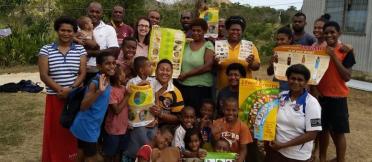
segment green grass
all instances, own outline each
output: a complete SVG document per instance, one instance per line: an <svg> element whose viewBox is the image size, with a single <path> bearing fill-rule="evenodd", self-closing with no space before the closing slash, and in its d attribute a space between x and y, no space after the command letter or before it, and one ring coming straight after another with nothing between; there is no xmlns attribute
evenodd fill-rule
<svg viewBox="0 0 372 162"><path fill-rule="evenodd" d="M0 65L0 74L16 73L25 72L38 72L38 66L36 65L16 65L18 66L6 67L1 67Z"/></svg>

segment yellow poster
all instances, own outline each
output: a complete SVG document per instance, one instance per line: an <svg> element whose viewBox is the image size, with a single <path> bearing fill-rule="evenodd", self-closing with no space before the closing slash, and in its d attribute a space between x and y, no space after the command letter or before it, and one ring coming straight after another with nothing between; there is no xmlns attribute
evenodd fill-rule
<svg viewBox="0 0 372 162"><path fill-rule="evenodd" d="M205 37L209 37L216 38L218 37L218 31L219 13L219 9L217 8L208 8L207 10L201 11L200 10L200 14L199 18L204 19L208 24L208 30L206 34L205 33Z"/></svg>
<svg viewBox="0 0 372 162"><path fill-rule="evenodd" d="M154 105L154 98L153 91L150 85L138 86L134 85L130 85L129 87L131 92L131 94L128 101L129 109L129 116L128 114L129 123L132 127L136 127L145 126L152 122L155 119L153 115L150 113L149 108Z"/></svg>
<svg viewBox="0 0 372 162"><path fill-rule="evenodd" d="M239 88L239 117L242 121L246 122L249 127L253 128L254 138L258 140L273 141L275 138L276 121L276 117L279 105L279 83L275 82L263 80L245 79L240 79Z"/></svg>
<svg viewBox="0 0 372 162"><path fill-rule="evenodd" d="M278 62L274 62L274 73L276 78L280 80L287 81L287 77L286 77L285 73L288 67L294 64L302 64L306 66L310 70L311 74L310 80L309 80L308 84L314 85L318 84L325 73L327 69L329 64L330 58L327 54L325 48L317 47L306 46L294 45L289 45L285 46L281 46L274 49L274 55L278 55Z"/></svg>

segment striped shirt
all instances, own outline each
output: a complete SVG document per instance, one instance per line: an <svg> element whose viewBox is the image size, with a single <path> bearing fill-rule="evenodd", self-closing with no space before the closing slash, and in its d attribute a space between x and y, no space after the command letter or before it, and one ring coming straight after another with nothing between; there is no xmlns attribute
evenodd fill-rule
<svg viewBox="0 0 372 162"><path fill-rule="evenodd" d="M40 49L39 56L47 56L48 58L49 76L58 84L63 87L67 87L72 86L75 81L77 78L79 72L80 64L80 59L82 55L86 55L87 54L83 46L76 44L72 43L70 47L70 50L64 56L58 49L58 45L57 43L53 43L44 46ZM54 90L47 86L46 88L47 94L57 94Z"/></svg>

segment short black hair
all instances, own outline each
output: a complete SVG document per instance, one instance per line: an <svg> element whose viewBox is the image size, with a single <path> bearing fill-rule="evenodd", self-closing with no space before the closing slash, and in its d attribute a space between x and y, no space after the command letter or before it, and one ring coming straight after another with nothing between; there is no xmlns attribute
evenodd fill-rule
<svg viewBox="0 0 372 162"><path fill-rule="evenodd" d="M163 125L159 127L158 130L161 134L163 134L167 132L172 133L170 134L174 135L175 130L173 126L169 125Z"/></svg>
<svg viewBox="0 0 372 162"><path fill-rule="evenodd" d="M62 17L57 18L54 23L54 30L57 31L59 30L63 23L64 24L68 24L72 26L73 27L73 31L76 32L77 32L78 28L76 19L70 17L64 16L60 16Z"/></svg>
<svg viewBox="0 0 372 162"><path fill-rule="evenodd" d="M244 66L239 63L231 63L233 64L229 64L226 69L225 74L228 75L230 71L234 70L238 70L242 77L245 77L246 75L246 71L244 67Z"/></svg>
<svg viewBox="0 0 372 162"><path fill-rule="evenodd" d="M207 31L208 29L208 23L203 19L198 18L194 20L193 20L191 24L190 23L190 28L197 26L200 26L201 27L203 31Z"/></svg>
<svg viewBox="0 0 372 162"><path fill-rule="evenodd" d="M183 15L187 13L190 13L191 17L192 20L194 17L195 17L193 12L191 11L183 11L181 14L181 20L183 16Z"/></svg>
<svg viewBox="0 0 372 162"><path fill-rule="evenodd" d="M334 21L330 21L326 23L323 27L323 30L324 32L327 27L335 27L335 28L337 31L338 32L342 31L341 30L340 25L336 22Z"/></svg>
<svg viewBox="0 0 372 162"><path fill-rule="evenodd" d="M196 135L197 135L200 141L200 143L199 147L202 147L203 145L203 140L202 135L199 129L194 127L194 128L187 129L185 134L184 139L185 148L188 150L190 150L189 144L191 141L191 136Z"/></svg>
<svg viewBox="0 0 372 162"><path fill-rule="evenodd" d="M124 45L125 45L127 41L133 41L137 43L138 43L136 38L134 37L125 37L122 43L122 47L124 47Z"/></svg>
<svg viewBox="0 0 372 162"><path fill-rule="evenodd" d="M189 110L194 112L195 115L196 113L196 112L194 108L190 106L185 106L181 111L181 118L182 116L186 111L190 111Z"/></svg>
<svg viewBox="0 0 372 162"><path fill-rule="evenodd" d="M294 16L294 17L298 17L303 16L305 19L306 21L306 15L305 14L301 12L297 12Z"/></svg>
<svg viewBox="0 0 372 162"><path fill-rule="evenodd" d="M140 69L145 66L146 62L146 61L150 60L146 57L142 56L139 56L135 58L133 63L134 69L137 74L139 74Z"/></svg>
<svg viewBox="0 0 372 162"><path fill-rule="evenodd" d="M228 30L233 24L237 24L241 26L242 30L243 31L244 31L246 26L246 22L244 18L240 16L230 16L225 22L225 28Z"/></svg>
<svg viewBox="0 0 372 162"><path fill-rule="evenodd" d="M296 73L294 74L299 74L303 75L306 81L308 81L310 78L311 74L308 68L302 64L293 64L295 65L291 65L286 71L286 77L289 78L291 74Z"/></svg>
<svg viewBox="0 0 372 162"><path fill-rule="evenodd" d="M292 39L293 35L292 30L288 27L285 26L280 28L277 30L277 35L280 34L284 34L288 36L288 38Z"/></svg>
<svg viewBox="0 0 372 162"><path fill-rule="evenodd" d="M106 58L110 56L114 57L115 59L115 55L112 53L107 51L104 51L100 52L100 53L96 58L96 64L101 65L102 65Z"/></svg>
<svg viewBox="0 0 372 162"><path fill-rule="evenodd" d="M216 105L213 99L203 99L201 103L201 105L205 104L209 104L213 106L213 108L214 110Z"/></svg>
<svg viewBox="0 0 372 162"><path fill-rule="evenodd" d="M173 65L171 61L167 59L164 59L160 60L157 64L156 70L157 68L158 70L159 65L165 63L165 64L169 64L171 67L171 69L173 69Z"/></svg>
<svg viewBox="0 0 372 162"><path fill-rule="evenodd" d="M225 107L226 103L232 103L233 102L239 105L238 99L234 97L229 97L223 100L223 106L225 110Z"/></svg>

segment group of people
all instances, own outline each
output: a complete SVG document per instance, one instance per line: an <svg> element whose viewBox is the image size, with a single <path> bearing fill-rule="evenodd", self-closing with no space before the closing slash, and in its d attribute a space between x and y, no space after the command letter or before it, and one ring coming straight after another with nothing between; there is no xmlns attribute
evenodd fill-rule
<svg viewBox="0 0 372 162"><path fill-rule="evenodd" d="M152 26L160 26L161 16L157 10L149 11L148 15L139 18L133 28L123 22L125 10L123 6L113 6L111 20L107 24L102 21L103 9L99 2L91 2L87 9L87 15L76 20L68 17L57 18L53 24L58 37L56 41L41 48L38 62L41 80L47 85L42 156L42 162L64 161L85 161L89 162L102 161L142 162L159 161L203 161L209 152L236 152L236 162L257 161L258 151L257 141L252 138L252 128L238 118L239 106L238 99L240 78L252 78L252 72L260 68L259 52L252 42L241 39L247 24L242 16L232 16L219 22L219 37L215 39L204 38L209 26L205 20L197 18L196 14L188 11L181 14L180 22L185 35L191 40L186 43L182 61L181 72L178 78L172 78L173 68L172 62L166 59L153 63L148 58L148 48ZM320 161L325 161L330 135L335 143L337 155L336 161L341 162L345 160L346 143L344 134L349 132L347 104L348 89L344 83L350 79L351 68L355 63L352 47L343 44L338 38L341 34L340 27L335 21L329 21L329 15L323 16L315 21L313 36L305 32L306 18L305 14L299 12L293 18L292 28L286 27L280 28L276 34L277 46L296 44L324 47L331 59L326 73L318 86L307 86L311 73L304 65L296 64L289 67L286 72L287 82L280 81L280 105L277 116L276 137L274 141L264 143L265 161L310 161L314 155L313 143L318 143ZM133 126L129 124L128 105L131 85L143 86L148 85L153 89L155 100L150 112L156 119L145 126ZM83 86L87 87L78 113L69 129L63 128L59 123L60 115L69 93L74 89ZM228 56L222 60L215 56L215 41L226 40L228 48ZM278 58L274 54L267 70L268 75L273 75L273 64ZM239 54L249 45L249 55L243 59L239 58Z"/></svg>

